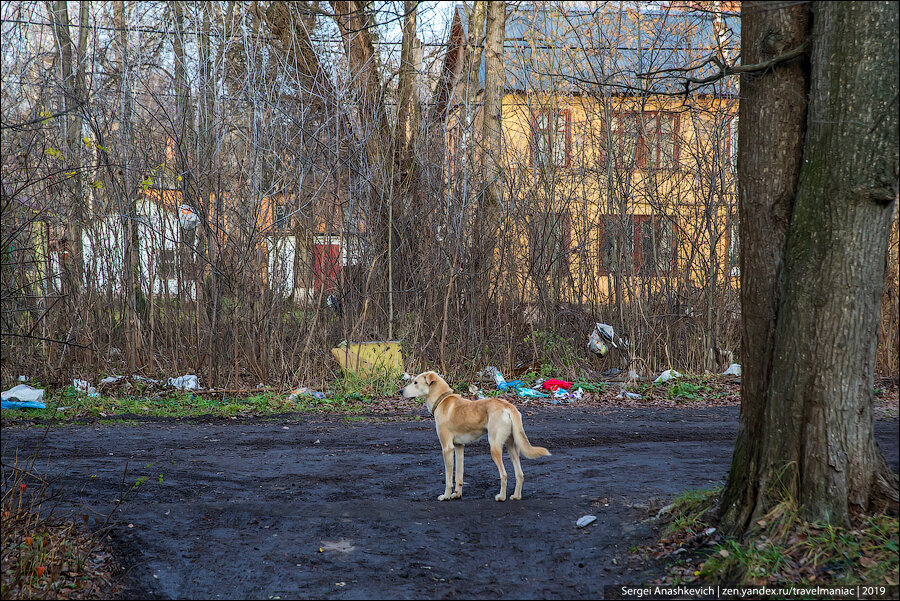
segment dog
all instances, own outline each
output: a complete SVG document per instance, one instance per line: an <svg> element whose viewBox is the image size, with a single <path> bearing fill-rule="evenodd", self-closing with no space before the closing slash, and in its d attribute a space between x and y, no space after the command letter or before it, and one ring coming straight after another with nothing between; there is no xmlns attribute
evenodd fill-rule
<svg viewBox="0 0 900 601"><path fill-rule="evenodd" d="M495 497L495 501L505 501L507 497L507 475L502 458L502 447L506 446L515 470L516 484L511 500L521 500L523 474L520 463L519 452L530 458L551 455L547 448L532 446L529 442L523 428L521 415L514 405L502 399L494 398L471 400L461 398L436 372L428 371L418 375L398 393L405 398L425 397L425 404L434 417L437 433L441 444L445 470L445 492L438 497L439 501L462 498L464 445L475 441L487 434L492 456L500 474L500 491ZM455 490L452 490L451 474L453 470L454 454L456 463L455 478Z"/></svg>

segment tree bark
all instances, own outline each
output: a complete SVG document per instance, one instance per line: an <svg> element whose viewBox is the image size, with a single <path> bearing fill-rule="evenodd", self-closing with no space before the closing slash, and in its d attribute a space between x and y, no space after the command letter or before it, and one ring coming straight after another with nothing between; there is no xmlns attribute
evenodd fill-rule
<svg viewBox="0 0 900 601"><path fill-rule="evenodd" d="M77 337L80 322L74 320L76 300L82 290L84 275L83 248L83 228L86 217L82 167L83 163L81 136L83 125L83 106L86 101L85 64L89 10L89 2L81 1L79 14L82 25L77 48L71 37L67 2L60 0L47 3L53 29L60 69L63 115L61 119L62 136L66 145L68 168L76 173L71 178L71 200L66 208L68 215L65 231L65 244L59 249L68 253L68 257L61 252L60 257L63 295L72 309L63 313L63 326L66 332L66 340L70 341ZM71 368L73 347L65 344L59 364L65 363L67 373ZM59 374L62 379L67 379L67 375Z"/></svg>
<svg viewBox="0 0 900 601"><path fill-rule="evenodd" d="M127 334L126 339L126 354L130 371L136 370L142 362L139 356L142 336L141 312L143 301L140 284L140 250L137 216L136 188L131 157L133 125L133 111L131 75L128 64L128 32L125 2L118 2L113 4L114 26L117 31L119 48L120 91L122 96L118 147L120 148L122 167L119 187L119 203L122 216L123 234L123 261L122 280L125 309Z"/></svg>
<svg viewBox="0 0 900 601"><path fill-rule="evenodd" d="M832 3L816 2L813 7L809 104L799 175L783 254L771 257L783 265L782 282L764 308L775 306L774 331L762 329L756 315L760 305L745 305L745 325L756 326L757 347L745 347L746 358L757 360L744 371L745 394L758 393L760 398L742 397L742 421L731 473L721 507L724 526L742 530L780 501L795 500L805 518L847 525L856 512L897 507L897 481L874 443L872 410L875 357L885 259L898 187L898 73L896 69L898 6L889 2ZM756 133L752 122L742 125L739 160L752 152L747 146L756 143L764 154L770 142ZM762 160L755 170L752 162L739 164L742 187L766 178L769 161ZM764 212L768 208L741 188L742 214ZM761 244L764 231L742 229L742 244ZM745 260L742 284L762 276ZM778 94L772 90L758 98L765 106Z"/></svg>
<svg viewBox="0 0 900 601"><path fill-rule="evenodd" d="M742 530L748 523L757 498L754 483L758 476L759 436L770 377L784 249L799 177L806 124L808 66L805 56L761 73L742 76L740 83L738 154L739 176L738 180L741 264L742 372L741 420L729 478L722 499L722 521ZM774 10L764 2L747 2L742 5L741 48L745 64L756 64L796 47L806 40L810 18L808 5L802 4Z"/></svg>
<svg viewBox="0 0 900 601"><path fill-rule="evenodd" d="M505 80L504 59L504 48L506 13L505 2L489 2L487 7L485 37L485 80L483 130L483 143L485 147L484 168L485 204L490 205L497 205L502 194L502 187L500 166L502 134L501 128L502 104Z"/></svg>
<svg viewBox="0 0 900 601"><path fill-rule="evenodd" d="M404 7L404 23L401 50L401 60L398 91L399 98L397 131L398 151L398 158L401 169L399 173L403 174L415 169L412 164L414 136L418 128L418 96L416 86L416 82L419 65L416 60L419 43L416 32L417 24L417 10L418 0L405 0Z"/></svg>
<svg viewBox="0 0 900 601"><path fill-rule="evenodd" d="M84 220L84 204L81 165L81 134L83 122L81 111L85 98L84 63L83 59L87 38L86 21L79 37L80 46L76 48L70 33L70 21L66 1L57 0L48 4L58 54L62 84L62 102L65 115L62 119L62 132L67 148L67 153L71 168L79 172L72 178L73 192L71 215L67 227L67 239L70 243L69 249L72 272L65 277L69 286L75 291L80 290L83 273L82 228ZM87 2L82 2L80 13L82 19L87 20L89 6ZM69 265L63 265L63 270L69 270Z"/></svg>
<svg viewBox="0 0 900 601"><path fill-rule="evenodd" d="M488 3L483 0L475 0L467 22L469 27L462 71L462 77L465 84L463 102L463 119L461 135L463 141L462 146L456 152L465 152L464 157L469 168L468 174L473 182L477 182L479 178L470 176L480 173L478 167L480 163L475 147L473 134L475 126L479 94L481 87L479 81L479 73L481 65L485 35L485 17Z"/></svg>
<svg viewBox="0 0 900 601"><path fill-rule="evenodd" d="M345 1L332 0L331 4L335 14L335 21L342 35L360 103L359 108L361 122L367 125L363 141L376 169L383 170L390 155L386 144L390 139L383 92L379 76L380 62L375 51L372 32L374 27L371 16L365 7L365 2L355 0ZM382 173L382 178L387 176Z"/></svg>

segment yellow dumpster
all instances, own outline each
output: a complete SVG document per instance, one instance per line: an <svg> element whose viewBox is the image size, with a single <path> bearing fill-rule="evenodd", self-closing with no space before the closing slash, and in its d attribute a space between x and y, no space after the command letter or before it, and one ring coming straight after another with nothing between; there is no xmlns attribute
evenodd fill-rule
<svg viewBox="0 0 900 601"><path fill-rule="evenodd" d="M367 376L388 372L403 373L403 364L400 343L399 341L371 341L346 343L330 351L345 372L351 372L361 376Z"/></svg>

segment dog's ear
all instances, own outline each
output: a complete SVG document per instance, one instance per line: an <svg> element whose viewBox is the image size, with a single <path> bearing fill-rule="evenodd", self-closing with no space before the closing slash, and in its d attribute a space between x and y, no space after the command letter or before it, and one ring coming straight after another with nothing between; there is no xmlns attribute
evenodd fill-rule
<svg viewBox="0 0 900 601"><path fill-rule="evenodd" d="M425 375L425 380L427 385L431 385L436 381L437 377L437 375L433 372L427 372Z"/></svg>

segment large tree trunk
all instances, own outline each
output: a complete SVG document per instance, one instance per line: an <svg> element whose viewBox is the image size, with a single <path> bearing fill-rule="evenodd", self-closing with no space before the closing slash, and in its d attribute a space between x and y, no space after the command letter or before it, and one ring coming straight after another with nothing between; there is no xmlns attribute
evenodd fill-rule
<svg viewBox="0 0 900 601"><path fill-rule="evenodd" d="M809 105L796 192L783 254L772 248L771 265L783 264L779 289L775 286L768 297L748 297L755 279L767 277L745 258L742 285L747 340L756 346L745 346L744 410L731 473L721 507L724 526L740 531L785 497L799 503L805 518L847 524L854 513L887 505L897 509L897 482L874 443L872 404L875 355L887 244L898 188L898 175L897 54L898 5L889 2L849 3L818 2L813 7ZM767 153L769 141L765 132L754 131L755 109L747 106L750 123L742 123L739 153L742 209L742 251L763 242L771 233L754 229L752 215L770 210L763 196L750 196L746 188L766 179L777 155L753 163L751 144L762 146L756 152ZM773 39L769 27L756 28L757 20L783 10L744 12L744 34ZM766 106L782 95L771 89L755 99L743 88L744 104ZM751 37L744 53L759 43ZM773 333L771 312L773 302L776 308ZM770 113L771 122L778 123L778 113Z"/></svg>
<svg viewBox="0 0 900 601"><path fill-rule="evenodd" d="M740 83L739 130L738 138L740 246L741 253L742 355L743 369L740 425L729 478L722 500L723 520L742 530L756 502L756 487L752 484L758 477L759 436L770 377L784 249L799 176L805 131L808 84L808 65L804 56L761 73L743 76ZM804 4L771 11L766 3L748 2L742 5L741 50L746 64L758 64L799 46L808 36L809 6Z"/></svg>
<svg viewBox="0 0 900 601"><path fill-rule="evenodd" d="M181 202L191 206L195 211L198 207L195 197L196 187L191 158L196 162L194 115L193 105L187 76L184 52L185 35L184 30L184 1L174 0L171 4L173 15L174 34L172 38L174 61L175 109L175 125L173 130L181 136L175 140L176 173L180 179L177 187L182 193ZM177 253L178 291L179 308L191 305L183 302L189 294L196 302L200 287L200 275L196 253L197 239L196 230L184 230L179 227L179 241ZM199 342L199 304L194 304L195 326ZM188 349L189 338L185 336L175 344L180 349ZM189 354L181 350L185 357Z"/></svg>
<svg viewBox="0 0 900 601"><path fill-rule="evenodd" d="M81 133L82 125L81 106L85 98L82 54L85 48L76 48L71 36L67 2L57 0L48 4L58 56L62 86L62 103L65 114L61 120L63 137L66 143L68 158L72 169L79 170L81 165ZM67 276L68 284L76 290L80 289L83 270L82 243L82 229L84 218L82 175L78 173L72 180L73 186L73 195L70 216L67 227L67 239L70 244L69 248L72 273ZM82 18L87 15L88 5L82 3ZM86 40L86 33L79 38L82 43ZM69 265L63 265L64 270L68 269Z"/></svg>
<svg viewBox="0 0 900 601"><path fill-rule="evenodd" d="M359 101L360 118L366 129L362 134L364 143L374 167L381 171L387 164L390 157L388 142L390 138L382 86L379 78L380 62L374 47L373 36L375 24L370 13L366 8L366 2L356 0L344 1L332 0L331 4L335 15L335 21L341 33L345 46ZM382 178L387 176L382 173Z"/></svg>

